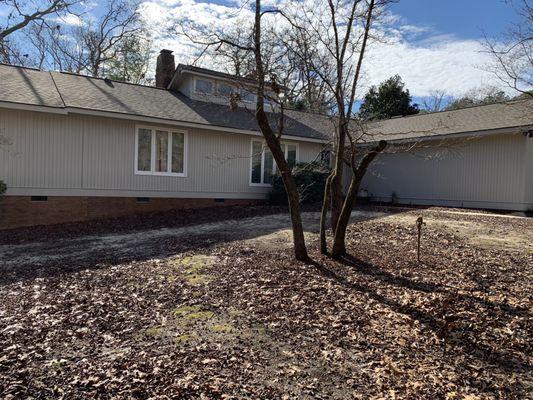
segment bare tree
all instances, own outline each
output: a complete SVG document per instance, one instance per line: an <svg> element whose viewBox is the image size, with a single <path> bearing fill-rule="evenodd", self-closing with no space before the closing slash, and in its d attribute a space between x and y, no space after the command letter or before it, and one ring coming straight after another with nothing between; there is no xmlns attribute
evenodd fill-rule
<svg viewBox="0 0 533 400"><path fill-rule="evenodd" d="M198 24L194 21L181 21L178 27L181 34L185 35L194 43L202 47L199 56L209 53L218 53L223 56L227 56L229 48L237 54L251 55L253 62L251 67L253 83L247 82L246 86L248 90L254 90L256 97L254 115L267 146L271 153L284 184L287 193L293 233L294 255L297 260L305 261L309 260L305 242L302 220L299 194L292 173L292 167L286 160L281 141L284 130L284 104L282 92L289 91L281 84L289 81L280 76L280 72L289 77L292 71L289 64L282 61L287 53L273 40L265 39L266 36L273 38L270 30L263 27L264 18L274 15L282 15L283 11L271 8L263 9L261 5L261 0L256 0L252 9L253 21L242 21L243 29L248 29L248 33L242 32L238 35L229 35L211 26L207 27ZM265 107L267 103L273 103L273 109L277 112L268 113ZM239 96L233 97L232 104L237 105L239 101Z"/></svg>
<svg viewBox="0 0 533 400"><path fill-rule="evenodd" d="M139 18L135 6L125 0L109 0L104 13L97 22L90 21L86 24L81 26L76 29L75 34L77 44L81 46L83 50L82 57L79 61L83 70L93 76L97 77L102 75L102 69L104 69L107 63L116 58L119 51L119 45L126 40L138 33L142 29L139 25ZM71 52L69 55L74 56Z"/></svg>
<svg viewBox="0 0 533 400"><path fill-rule="evenodd" d="M60 14L68 11L71 6L79 2L79 0L74 1L58 0L53 0L39 4L38 2L22 2L19 0L0 0L0 5L1 5L11 10L7 16L3 27L0 27L0 41L2 41L15 32L25 28L33 22L38 21L42 21L51 14Z"/></svg>
<svg viewBox="0 0 533 400"><path fill-rule="evenodd" d="M533 98L533 92L531 91L533 87L533 7L529 0L505 0L509 5L515 8L520 19L514 26L510 27L500 40L485 38L485 44L486 50L493 56L494 64L491 68L492 71L500 80L513 89L529 96Z"/></svg>
<svg viewBox="0 0 533 400"><path fill-rule="evenodd" d="M372 26L381 15L389 1L379 0L334 1L325 0L323 10L317 13L317 4L313 3L309 6L303 5L295 15L293 23L293 35L286 41L291 50L324 83L335 100L334 104L335 114L331 117L335 130L333 145L335 161L332 172L327 181L325 190L320 229L321 249L323 253L327 252L326 232L327 214L331 210L331 226L334 233L332 253L333 257L340 257L345 254L345 235L351 212L360 183L369 164L387 146L384 141L365 149L357 145L365 135L365 130L361 130L362 121L357 121L354 111L354 107L365 54L368 44L376 35L371 35ZM344 197L344 166L348 166L352 174L348 191ZM313 44L312 49L308 48L308 44Z"/></svg>
<svg viewBox="0 0 533 400"><path fill-rule="evenodd" d="M429 96L423 101L423 107L422 111L431 112L437 112L445 110L446 105L450 98L445 91L440 90L436 90L431 92Z"/></svg>
<svg viewBox="0 0 533 400"><path fill-rule="evenodd" d="M0 20L0 61L7 63L13 63L24 64L24 60L28 55L16 47L13 40L14 34L27 28L31 28L35 25L39 25L41 30L46 29L53 29L57 25L50 17L54 15L60 17L70 13L74 13L73 8L81 0L55 0L41 1L0 0L0 5L9 11L5 17Z"/></svg>

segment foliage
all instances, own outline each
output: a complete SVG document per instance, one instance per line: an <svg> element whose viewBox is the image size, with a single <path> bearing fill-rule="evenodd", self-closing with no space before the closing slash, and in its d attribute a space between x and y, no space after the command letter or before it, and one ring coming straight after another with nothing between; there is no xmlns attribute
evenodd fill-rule
<svg viewBox="0 0 533 400"><path fill-rule="evenodd" d="M417 104L411 104L412 99L408 89L405 89L404 83L399 75L395 75L380 84L379 87L372 86L369 91L365 96L360 109L360 116L367 120L378 119L385 119L397 116L405 116L419 113L419 109Z"/></svg>
<svg viewBox="0 0 533 400"><path fill-rule="evenodd" d="M497 88L488 86L488 87L475 89L468 92L463 96L451 102L446 108L446 110L453 110L471 107L474 106L485 105L503 102L510 100L509 96L503 91Z"/></svg>
<svg viewBox="0 0 533 400"><path fill-rule="evenodd" d="M330 171L322 163L314 162L312 163L301 163L296 165L293 169L293 176L301 199L301 203L308 204L321 202L323 197L325 182ZM280 174L273 177L272 190L269 195L269 201L273 204L287 204L287 196L283 182Z"/></svg>
<svg viewBox="0 0 533 400"><path fill-rule="evenodd" d="M109 63L107 70L107 75L110 79L138 84L146 82L146 75L150 60L150 56L151 40L145 35L136 35L125 38L123 42L118 45L115 57Z"/></svg>
<svg viewBox="0 0 533 400"><path fill-rule="evenodd" d="M5 183L1 180L0 181L0 195L4 194L7 189L7 187Z"/></svg>

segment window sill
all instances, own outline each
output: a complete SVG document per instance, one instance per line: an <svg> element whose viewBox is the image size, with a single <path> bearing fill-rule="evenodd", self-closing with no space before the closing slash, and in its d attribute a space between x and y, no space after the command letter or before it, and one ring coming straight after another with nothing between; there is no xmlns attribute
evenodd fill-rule
<svg viewBox="0 0 533 400"><path fill-rule="evenodd" d="M159 176L178 177L187 177L187 173L178 173L158 172L151 172L139 171L135 171L135 175L152 176Z"/></svg>
<svg viewBox="0 0 533 400"><path fill-rule="evenodd" d="M273 184L265 183L249 183L249 186L256 187L270 187L271 189L272 185Z"/></svg>

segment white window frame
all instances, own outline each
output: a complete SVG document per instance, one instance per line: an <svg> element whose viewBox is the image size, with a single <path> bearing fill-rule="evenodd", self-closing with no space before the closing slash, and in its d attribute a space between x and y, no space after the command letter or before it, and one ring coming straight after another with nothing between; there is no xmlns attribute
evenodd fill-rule
<svg viewBox="0 0 533 400"><path fill-rule="evenodd" d="M134 169L134 175L141 175L165 176L182 177L187 177L188 151L188 133L186 130L170 128L166 127L154 126L136 125L135 132ZM182 173L172 172L163 172L155 171L156 161L156 138L155 131L166 131L168 134L168 142L167 146L168 148L167 163L170 170L172 169L172 133L182 133L184 137L183 172ZM151 130L151 166L150 171L142 171L138 170L139 134L140 129Z"/></svg>
<svg viewBox="0 0 533 400"><path fill-rule="evenodd" d="M193 85L194 93L200 95L212 95L216 94L216 81L215 81L211 79L200 77L194 77L193 81ZM201 80L205 81L213 83L212 84L212 91L208 92L201 92L197 90L197 80Z"/></svg>
<svg viewBox="0 0 533 400"><path fill-rule="evenodd" d="M272 183L263 183L264 177L264 169L265 149L269 149L264 140L256 139L252 139L250 146L250 163L249 184L250 186L263 187L272 187ZM252 182L253 164L253 147L254 143L260 143L262 147L261 160L261 183L256 183ZM287 160L288 150L288 146L292 145L296 146L296 163L299 163L299 143L295 142L290 142L282 141L280 145L285 145L285 150L284 155ZM277 164L274 158L273 169L273 174L277 174Z"/></svg>

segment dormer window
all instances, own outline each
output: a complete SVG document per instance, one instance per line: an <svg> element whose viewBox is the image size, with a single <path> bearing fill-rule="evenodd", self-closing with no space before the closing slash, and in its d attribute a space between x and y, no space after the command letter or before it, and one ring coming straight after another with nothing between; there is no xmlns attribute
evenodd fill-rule
<svg viewBox="0 0 533 400"><path fill-rule="evenodd" d="M212 94L214 91L214 82L209 80L197 78L196 80L195 78L195 92L201 94Z"/></svg>
<svg viewBox="0 0 533 400"><path fill-rule="evenodd" d="M244 102L255 102L255 95L247 90L242 90L241 93L241 97Z"/></svg>
<svg viewBox="0 0 533 400"><path fill-rule="evenodd" d="M219 82L217 85L217 94L224 97L230 97L231 94L235 92L234 88L232 86L225 83L223 83Z"/></svg>

